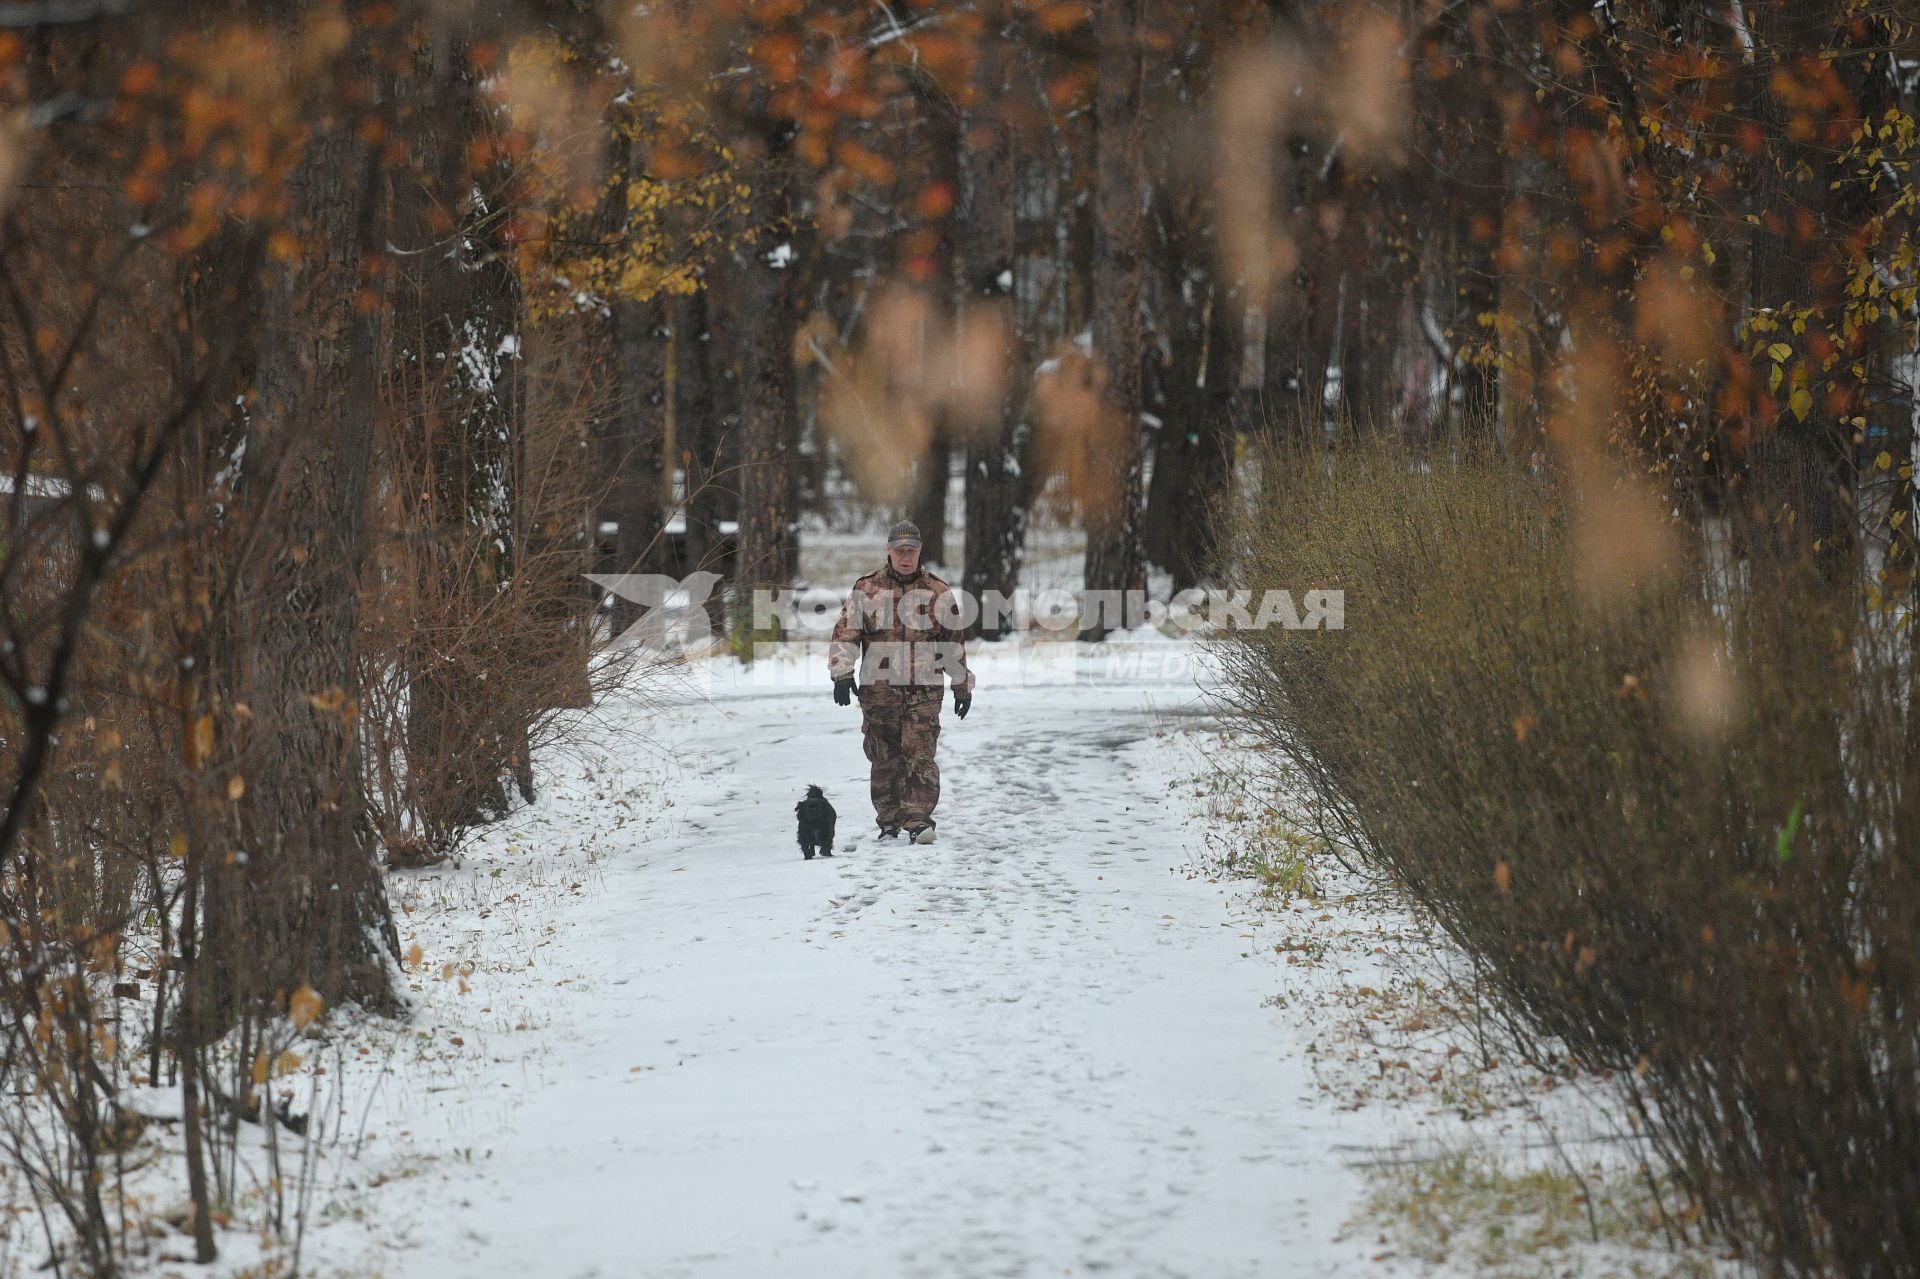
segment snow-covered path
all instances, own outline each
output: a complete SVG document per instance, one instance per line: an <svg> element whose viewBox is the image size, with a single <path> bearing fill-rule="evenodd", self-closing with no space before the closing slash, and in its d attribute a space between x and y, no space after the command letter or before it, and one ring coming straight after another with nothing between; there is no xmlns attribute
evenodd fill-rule
<svg viewBox="0 0 1920 1279"><path fill-rule="evenodd" d="M824 681L721 665L715 688L664 710L612 705L601 739L608 757L555 761L543 799L465 868L416 877L399 894L413 903L469 902L466 918L421 936L429 1043L459 1049L391 1070L369 1123L395 1177L369 1216L409 1224L370 1248L406 1275L670 1276L1307 1275L1378 1272L1363 1241L1338 1239L1365 1183L1350 1162L1376 1134L1314 1089L1302 1051L1308 1031L1265 1003L1284 980L1236 924L1232 890L1192 877L1192 731L1203 723L1195 697L1156 680L1008 687L988 662L970 719L944 718L939 842L929 848L874 840L856 710L834 707ZM806 863L794 845L792 805L808 782L822 783L841 813L840 856ZM615 828L626 786L660 774L661 757L618 745L641 733L667 748L669 809ZM360 1250L322 1217L307 1256L343 1262ZM456 1000L440 981L466 948L481 956ZM545 869L568 846L593 854L591 875ZM532 889L505 890L525 874L560 891L527 918ZM336 1205L368 1191L338 1186Z"/></svg>

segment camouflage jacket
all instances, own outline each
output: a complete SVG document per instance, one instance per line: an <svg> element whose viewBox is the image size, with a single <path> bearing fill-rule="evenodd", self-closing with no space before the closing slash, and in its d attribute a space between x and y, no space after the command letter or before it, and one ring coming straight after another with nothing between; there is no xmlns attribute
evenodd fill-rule
<svg viewBox="0 0 1920 1279"><path fill-rule="evenodd" d="M964 629L959 625L959 598L945 581L922 568L907 578L897 577L888 565L855 581L834 628L829 647L829 669L833 680L852 677L859 666L863 698L871 692L883 697L940 697L945 675L959 695L971 695L974 680L966 662Z"/></svg>

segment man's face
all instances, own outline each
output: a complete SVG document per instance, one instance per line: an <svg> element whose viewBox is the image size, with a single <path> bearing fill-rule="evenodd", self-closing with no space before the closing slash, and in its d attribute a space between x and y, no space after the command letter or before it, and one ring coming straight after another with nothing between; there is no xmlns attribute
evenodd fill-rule
<svg viewBox="0 0 1920 1279"><path fill-rule="evenodd" d="M889 546L888 551L889 558L894 571L904 576L913 573L917 568L922 549L917 545L905 545L903 546Z"/></svg>

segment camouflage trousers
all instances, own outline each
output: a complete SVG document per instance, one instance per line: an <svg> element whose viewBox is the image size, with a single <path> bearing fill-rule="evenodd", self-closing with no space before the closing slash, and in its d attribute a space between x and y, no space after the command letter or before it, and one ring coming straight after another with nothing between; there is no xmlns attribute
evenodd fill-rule
<svg viewBox="0 0 1920 1279"><path fill-rule="evenodd" d="M869 690L862 697L864 751L871 764L870 788L876 819L880 825L901 827L930 820L940 795L939 772L935 757L940 725L941 698L876 696Z"/></svg>

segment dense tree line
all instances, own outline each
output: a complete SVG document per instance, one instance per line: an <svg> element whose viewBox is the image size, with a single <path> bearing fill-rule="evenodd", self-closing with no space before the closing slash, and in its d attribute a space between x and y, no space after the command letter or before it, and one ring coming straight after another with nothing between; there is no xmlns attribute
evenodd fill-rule
<svg viewBox="0 0 1920 1279"><path fill-rule="evenodd" d="M1344 0L1111 0L779 0L271 5L241 0L134 6L73 0L0 10L0 442L8 485L0 528L1 992L11 1016L3 1067L39 1081L69 1142L43 1173L97 1270L117 1265L100 1172L123 1121L112 1097L132 1067L98 1038L123 997L143 1000L144 1078L182 1088L191 1135L259 1109L275 1055L321 1004L390 1005L399 950L380 867L434 861L532 787L531 752L610 672L590 573L722 571L734 595L794 580L801 517L843 472L874 507L915 517L970 591L1016 587L1036 502L1064 502L1086 530L1088 588L1193 587L1217 573L1219 516L1243 479L1242 439L1386 432L1420 455L1471 437L1542 465L1634 457L1685 520L1817 548L1835 590L1863 584L1889 607L1913 599L1914 19L1892 0ZM202 1252L221 1162L189 1142ZM947 477L964 474L963 528L945 526Z"/></svg>

